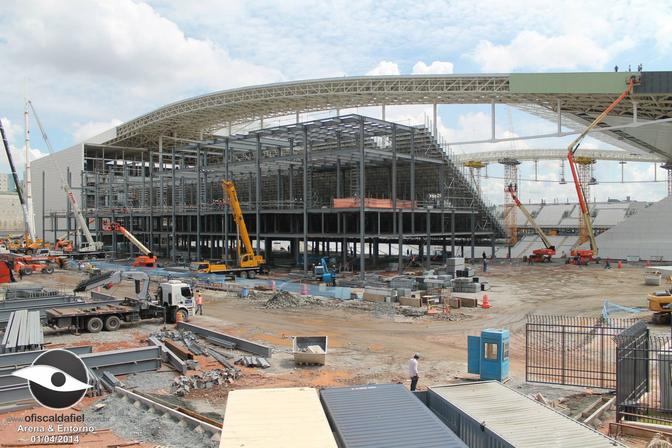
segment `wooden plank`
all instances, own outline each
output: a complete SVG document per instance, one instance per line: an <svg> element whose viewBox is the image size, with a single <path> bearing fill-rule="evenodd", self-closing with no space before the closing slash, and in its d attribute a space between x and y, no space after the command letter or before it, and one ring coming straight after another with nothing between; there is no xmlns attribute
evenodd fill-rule
<svg viewBox="0 0 672 448"><path fill-rule="evenodd" d="M591 424L593 420L604 414L607 410L611 408L615 402L616 397L611 397L613 398L609 399L602 405L598 408L589 416L582 422L585 424Z"/></svg>
<svg viewBox="0 0 672 448"><path fill-rule="evenodd" d="M648 439L649 439L658 434L662 434L668 436L672 436L672 432L667 432L658 430L648 429L627 424L621 423L615 423L611 422L613 423L609 423L609 435L613 436L617 435L619 436L626 435Z"/></svg>

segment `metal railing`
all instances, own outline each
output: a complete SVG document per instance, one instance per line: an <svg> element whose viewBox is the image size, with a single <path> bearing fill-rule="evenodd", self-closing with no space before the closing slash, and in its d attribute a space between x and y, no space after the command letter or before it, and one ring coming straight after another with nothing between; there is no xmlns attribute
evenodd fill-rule
<svg viewBox="0 0 672 448"><path fill-rule="evenodd" d="M616 421L635 421L668 425L672 425L672 338L665 336L651 336L644 322L640 322L616 337L617 349L616 372L617 377L616 400Z"/></svg>
<svg viewBox="0 0 672 448"><path fill-rule="evenodd" d="M638 321L634 319L604 319L600 317L584 317L537 315L529 315L526 327L526 381L531 382L615 389L617 384L616 365L616 343L613 338Z"/></svg>

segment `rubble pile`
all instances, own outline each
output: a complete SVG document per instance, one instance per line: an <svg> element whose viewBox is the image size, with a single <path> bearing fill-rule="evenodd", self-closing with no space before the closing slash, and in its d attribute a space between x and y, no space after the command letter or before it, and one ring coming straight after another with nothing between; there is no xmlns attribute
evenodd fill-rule
<svg viewBox="0 0 672 448"><path fill-rule="evenodd" d="M322 304L321 300L311 297L304 297L296 296L286 291L279 291L264 303L264 308L271 309L279 309L299 307L309 305Z"/></svg>
<svg viewBox="0 0 672 448"><path fill-rule="evenodd" d="M233 381L239 378L241 372L237 369L217 369L206 371L189 376L182 375L176 378L173 383L174 393L178 396L184 396L192 390L199 389L210 389L214 387L233 383Z"/></svg>

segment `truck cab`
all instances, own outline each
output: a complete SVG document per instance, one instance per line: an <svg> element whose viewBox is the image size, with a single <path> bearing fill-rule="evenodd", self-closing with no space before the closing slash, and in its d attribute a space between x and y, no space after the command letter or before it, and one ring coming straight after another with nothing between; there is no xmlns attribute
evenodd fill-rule
<svg viewBox="0 0 672 448"><path fill-rule="evenodd" d="M166 310L166 314L168 322L186 321L195 313L195 303L191 286L184 282L177 280L168 280L170 281L160 283L156 296L157 302Z"/></svg>

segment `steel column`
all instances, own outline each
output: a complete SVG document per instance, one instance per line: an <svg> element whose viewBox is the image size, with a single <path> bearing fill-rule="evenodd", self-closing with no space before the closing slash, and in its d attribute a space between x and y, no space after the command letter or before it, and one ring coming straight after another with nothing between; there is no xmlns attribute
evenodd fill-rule
<svg viewBox="0 0 672 448"><path fill-rule="evenodd" d="M256 161L256 182L255 193L256 205L255 218L256 240L257 253L260 254L261 244L260 236L261 228L261 217L260 213L261 205L262 188L261 169L261 155L262 147L259 133L256 137L257 142Z"/></svg>
<svg viewBox="0 0 672 448"><path fill-rule="evenodd" d="M176 144L174 144L171 151L171 169L172 173L171 186L171 237L172 244L171 251L171 258L174 265L177 261L177 256L176 225L177 225L176 220L176 163L175 148Z"/></svg>
<svg viewBox="0 0 672 448"><path fill-rule="evenodd" d="M360 154L359 163L359 174L360 180L359 184L360 194L360 223L359 227L360 249L360 277L363 281L365 278L365 200L366 196L365 179L365 156L364 133L364 121L362 118L360 122L359 143L359 150Z"/></svg>
<svg viewBox="0 0 672 448"><path fill-rule="evenodd" d="M201 146L197 144L196 169L196 182L197 186L196 197L197 195L196 202L197 209L196 222L196 257L197 261L202 260L201 253L201 177L200 179L201 171Z"/></svg>
<svg viewBox="0 0 672 448"><path fill-rule="evenodd" d="M308 180L307 174L308 166L308 150L309 146L308 141L308 127L303 126L304 149L303 156L303 243L304 247L303 254L303 263L304 273L308 273L308 243L307 239L308 229ZM297 121L298 119L298 111L297 113Z"/></svg>

